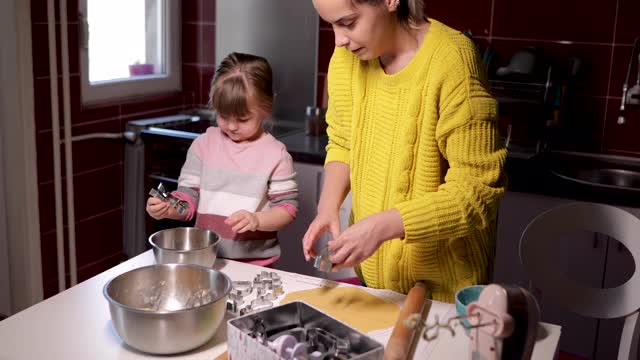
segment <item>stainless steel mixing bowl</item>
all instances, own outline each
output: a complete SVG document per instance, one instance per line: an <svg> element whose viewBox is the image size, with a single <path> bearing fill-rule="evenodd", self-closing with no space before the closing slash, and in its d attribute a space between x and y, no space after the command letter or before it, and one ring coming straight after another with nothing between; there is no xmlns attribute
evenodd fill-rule
<svg viewBox="0 0 640 360"><path fill-rule="evenodd" d="M157 354L169 354L187 351L203 345L213 336L223 320L226 310L226 303L232 284L228 276L217 270L197 265L183 264L157 264L132 270L122 274L109 281L103 288L103 293L109 304L112 322L116 331L125 343L140 351Z"/></svg>
<svg viewBox="0 0 640 360"><path fill-rule="evenodd" d="M172 263L191 264L195 264L210 267L214 264L217 254L217 246L221 238L212 231L205 229L189 227L181 227L162 230L152 234L149 238L149 242L152 246L155 258L158 264L168 264Z"/></svg>

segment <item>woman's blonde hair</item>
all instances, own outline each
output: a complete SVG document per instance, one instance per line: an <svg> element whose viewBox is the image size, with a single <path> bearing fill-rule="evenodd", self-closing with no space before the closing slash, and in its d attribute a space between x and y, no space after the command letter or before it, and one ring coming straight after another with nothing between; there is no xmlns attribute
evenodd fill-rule
<svg viewBox="0 0 640 360"><path fill-rule="evenodd" d="M426 17L424 7L424 0L400 0L396 11L398 19L401 23L411 28L416 28L426 21ZM351 0L358 4L363 3L373 6L381 5L386 0Z"/></svg>
<svg viewBox="0 0 640 360"><path fill-rule="evenodd" d="M249 101L252 96L259 108L267 114L272 114L274 93L271 66L265 58L259 56L234 52L225 57L217 69L211 85L209 96L210 107L223 117L246 117L250 112Z"/></svg>

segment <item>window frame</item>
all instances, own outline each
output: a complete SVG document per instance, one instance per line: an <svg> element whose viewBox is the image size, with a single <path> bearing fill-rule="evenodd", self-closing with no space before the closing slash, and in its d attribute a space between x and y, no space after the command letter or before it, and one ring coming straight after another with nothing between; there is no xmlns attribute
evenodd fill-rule
<svg viewBox="0 0 640 360"><path fill-rule="evenodd" d="M88 36L87 9L87 0L78 0L79 16L79 40L80 62L81 92L82 105L86 105L133 97L163 93L177 92L182 90L181 67L181 33L180 0L158 0L163 8L163 14L166 26L162 35L163 39L165 58L165 74L157 74L99 82L91 84L89 80Z"/></svg>

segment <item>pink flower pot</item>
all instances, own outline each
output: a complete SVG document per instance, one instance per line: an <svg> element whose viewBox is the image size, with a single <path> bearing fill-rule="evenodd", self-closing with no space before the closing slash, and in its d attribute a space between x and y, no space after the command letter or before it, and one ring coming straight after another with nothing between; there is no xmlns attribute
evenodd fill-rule
<svg viewBox="0 0 640 360"><path fill-rule="evenodd" d="M137 64L129 65L129 70L130 76L136 76L152 74L154 73L154 65L145 63L146 64Z"/></svg>

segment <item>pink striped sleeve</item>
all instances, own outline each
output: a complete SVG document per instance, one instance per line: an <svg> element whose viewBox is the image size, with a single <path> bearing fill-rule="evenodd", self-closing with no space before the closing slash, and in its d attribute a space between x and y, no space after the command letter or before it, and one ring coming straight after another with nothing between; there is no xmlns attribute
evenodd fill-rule
<svg viewBox="0 0 640 360"><path fill-rule="evenodd" d="M298 215L297 214L298 208L292 204L290 203L281 203L274 206L272 207L277 208L281 208L285 210L294 218Z"/></svg>
<svg viewBox="0 0 640 360"><path fill-rule="evenodd" d="M184 221L188 221L192 220L194 216L197 209L197 205L195 199L191 196L184 192L179 191L175 191L171 193L177 198L181 200L186 201L188 205L187 211L187 215ZM197 188L196 191L198 191Z"/></svg>

